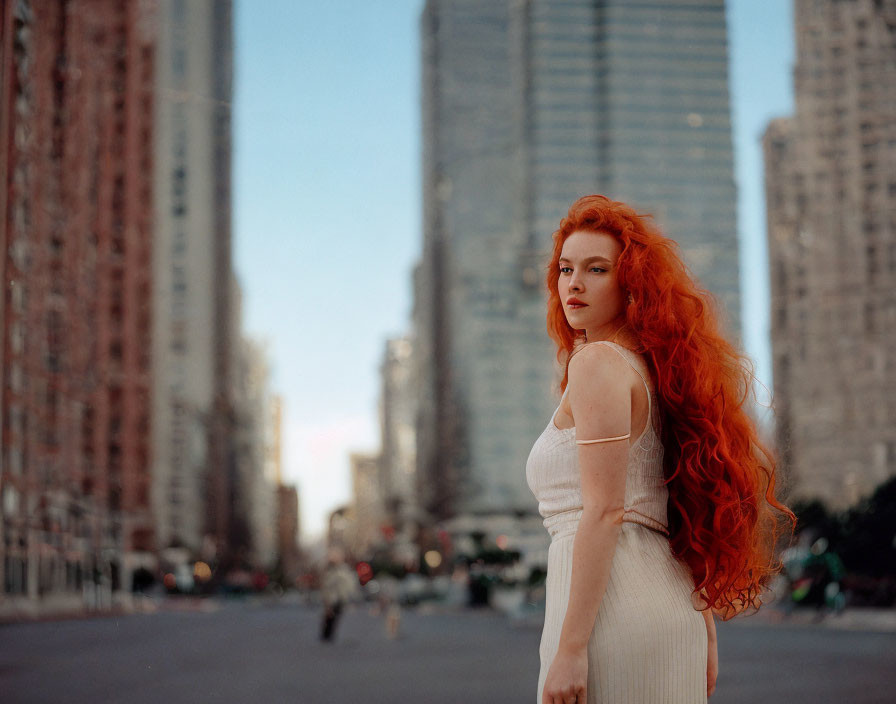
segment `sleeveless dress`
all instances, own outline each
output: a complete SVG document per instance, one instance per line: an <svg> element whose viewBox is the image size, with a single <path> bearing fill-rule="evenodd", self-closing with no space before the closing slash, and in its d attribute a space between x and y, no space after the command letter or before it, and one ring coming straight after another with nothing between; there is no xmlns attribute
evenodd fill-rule
<svg viewBox="0 0 896 704"><path fill-rule="evenodd" d="M666 505L668 495L663 480L663 447L660 440L660 417L653 395L651 379L641 356L617 344L603 341L588 344L606 344L619 353L639 374L648 393L648 421L640 437L630 441L623 520L615 550L606 592L603 596L588 645L589 670L587 688L587 704L693 704L706 701L707 635L704 619L692 600L693 582L688 569L671 554L668 539ZM582 514L582 499L575 428L560 429L555 425L556 409L547 427L535 443L527 461L526 476L551 539L548 555L545 622L540 645L540 671L536 704L541 704L546 675L558 649L560 634L569 599L575 533Z"/></svg>

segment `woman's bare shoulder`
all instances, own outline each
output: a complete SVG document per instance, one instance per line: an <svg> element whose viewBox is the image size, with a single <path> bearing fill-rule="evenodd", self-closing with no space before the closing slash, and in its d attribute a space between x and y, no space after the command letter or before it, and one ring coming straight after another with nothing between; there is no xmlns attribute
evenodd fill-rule
<svg viewBox="0 0 896 704"><path fill-rule="evenodd" d="M570 382L574 384L574 379L579 378L586 384L597 382L604 383L628 383L631 370L631 366L612 345L603 341L598 341L591 343L584 344L574 350L569 363L569 372Z"/></svg>
<svg viewBox="0 0 896 704"><path fill-rule="evenodd" d="M573 348L570 358L570 365L575 359L589 360L591 364L600 363L601 360L613 360L618 359L623 360L622 355L612 342L602 340L593 342L583 343Z"/></svg>

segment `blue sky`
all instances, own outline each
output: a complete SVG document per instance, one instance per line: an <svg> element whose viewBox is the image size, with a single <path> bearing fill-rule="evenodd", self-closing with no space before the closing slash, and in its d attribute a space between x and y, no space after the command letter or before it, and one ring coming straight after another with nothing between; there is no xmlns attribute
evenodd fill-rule
<svg viewBox="0 0 896 704"><path fill-rule="evenodd" d="M297 2L293 0L236 1L236 47L234 125L234 259L244 293L244 328L251 336L269 341L273 389L284 396L284 477L299 485L304 536L320 535L327 512L350 498L348 452L378 448L378 371L385 339L407 331L412 303L411 272L421 247L421 219L418 19L424 0ZM757 363L759 379L769 387L768 304L760 135L769 118L792 112L793 31L789 0L729 0L728 10L736 174L739 190L739 217L746 348Z"/></svg>

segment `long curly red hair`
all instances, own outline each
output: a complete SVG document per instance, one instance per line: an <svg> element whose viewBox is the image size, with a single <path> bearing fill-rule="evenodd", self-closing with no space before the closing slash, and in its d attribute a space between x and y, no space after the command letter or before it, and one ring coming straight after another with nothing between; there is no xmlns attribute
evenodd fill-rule
<svg viewBox="0 0 896 704"><path fill-rule="evenodd" d="M547 276L548 294L547 330L558 346L558 358L565 368L581 334L568 325L558 290L560 254L565 241L574 231L597 231L617 237L622 247L616 266L617 283L631 298L624 312L625 322L649 368L660 411L671 547L673 554L690 568L702 608L710 608L726 619L749 608L759 608L763 588L780 568L775 548L788 523L791 535L796 518L775 496L775 458L759 439L757 428L745 409L754 377L751 363L723 336L713 296L697 284L680 257L677 243L661 234L648 217L637 213L629 206L597 194L576 200L556 232ZM569 376L565 371L561 386L565 387Z"/></svg>

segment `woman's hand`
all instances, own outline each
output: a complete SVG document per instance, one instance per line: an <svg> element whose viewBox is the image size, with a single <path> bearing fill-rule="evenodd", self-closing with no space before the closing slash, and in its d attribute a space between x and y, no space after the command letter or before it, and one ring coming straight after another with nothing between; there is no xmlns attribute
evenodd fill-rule
<svg viewBox="0 0 896 704"><path fill-rule="evenodd" d="M708 645L707 681L707 696L711 696L715 691L718 672L718 651L716 639L714 637L709 640Z"/></svg>
<svg viewBox="0 0 896 704"><path fill-rule="evenodd" d="M585 704L587 697L586 687L587 683L588 668L587 647L572 651L561 651L557 653L548 671L543 692L542 704Z"/></svg>
<svg viewBox="0 0 896 704"><path fill-rule="evenodd" d="M715 690L718 673L718 659L717 636L712 608L706 608L702 611L707 631L707 696L711 696Z"/></svg>

